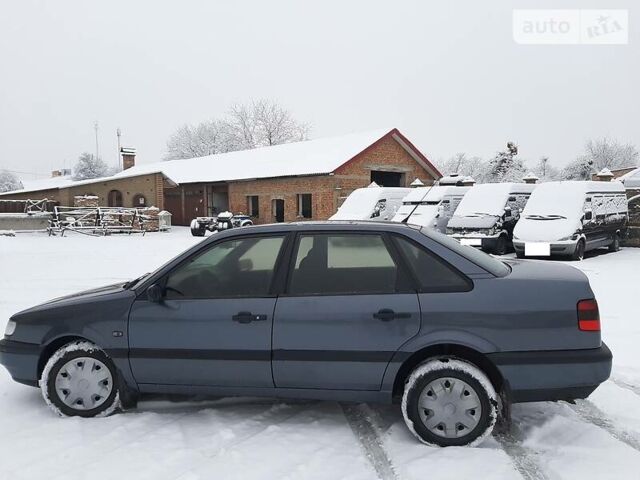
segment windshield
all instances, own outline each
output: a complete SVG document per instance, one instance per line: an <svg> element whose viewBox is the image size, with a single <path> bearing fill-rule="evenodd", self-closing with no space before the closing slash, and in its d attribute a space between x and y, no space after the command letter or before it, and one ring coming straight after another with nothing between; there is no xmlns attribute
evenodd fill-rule
<svg viewBox="0 0 640 480"><path fill-rule="evenodd" d="M524 209L522 216L527 219L532 220L548 220L574 218L581 216L585 198L584 194L584 190L577 192L576 189L582 186L575 187L567 183L561 184L546 183L548 184L541 184L532 194Z"/></svg>
<svg viewBox="0 0 640 480"><path fill-rule="evenodd" d="M455 216L500 216L504 213L504 209L510 193L511 188L511 184L485 184L475 186L466 193L455 212Z"/></svg>

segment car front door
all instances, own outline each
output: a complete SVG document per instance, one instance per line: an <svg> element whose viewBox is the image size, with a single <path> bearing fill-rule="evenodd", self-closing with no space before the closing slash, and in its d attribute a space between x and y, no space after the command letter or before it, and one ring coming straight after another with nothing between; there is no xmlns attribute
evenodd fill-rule
<svg viewBox="0 0 640 480"><path fill-rule="evenodd" d="M139 384L163 384L237 387L273 387L271 368L271 336L273 313L276 300L271 287L284 241L284 236L244 236L216 243L195 254L172 270L160 283L165 293L161 302L153 302L145 298L138 299L132 306L129 321L130 362L133 374Z"/></svg>
<svg viewBox="0 0 640 480"><path fill-rule="evenodd" d="M392 246L383 234L342 233L302 233L297 236L291 262L287 290L278 299L274 316L273 345L273 374L276 387L348 390L380 390L384 372L391 358L401 345L417 334L420 327L420 311L416 292L412 288Z"/></svg>

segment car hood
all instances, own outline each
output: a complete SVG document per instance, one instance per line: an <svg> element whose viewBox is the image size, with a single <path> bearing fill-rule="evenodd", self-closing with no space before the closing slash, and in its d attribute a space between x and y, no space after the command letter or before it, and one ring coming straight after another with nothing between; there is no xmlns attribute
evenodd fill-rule
<svg viewBox="0 0 640 480"><path fill-rule="evenodd" d="M576 219L564 219L560 218L554 219L533 219L521 217L514 229L514 237L519 240L526 241L542 241L551 242L560 240L571 236L577 232L581 227L580 221Z"/></svg>
<svg viewBox="0 0 640 480"><path fill-rule="evenodd" d="M498 220L498 217L489 215L479 216L458 216L454 215L449 221L447 226L448 228L463 229L488 229L493 227Z"/></svg>
<svg viewBox="0 0 640 480"><path fill-rule="evenodd" d="M74 303L81 302L91 299L124 291L125 282L119 282L120 283L95 288L55 298L20 312L17 315L34 312L44 308L61 306Z"/></svg>

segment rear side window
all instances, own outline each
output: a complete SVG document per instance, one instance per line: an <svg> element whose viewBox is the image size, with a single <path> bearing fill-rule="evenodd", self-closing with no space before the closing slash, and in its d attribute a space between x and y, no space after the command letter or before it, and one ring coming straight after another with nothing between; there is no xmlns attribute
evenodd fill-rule
<svg viewBox="0 0 640 480"><path fill-rule="evenodd" d="M409 240L401 237L393 237L400 251L410 268L421 292L462 292L471 290L472 286L471 281L447 263L431 252Z"/></svg>
<svg viewBox="0 0 640 480"><path fill-rule="evenodd" d="M398 267L391 255L382 236L377 234L311 234L298 236L293 269L291 273L288 292L294 295L317 295L359 293L395 293L398 276Z"/></svg>
<svg viewBox="0 0 640 480"><path fill-rule="evenodd" d="M420 232L434 241L440 244L472 262L493 275L497 277L503 277L509 274L511 270L506 264L475 248L470 246L463 246L456 240L448 236L422 226Z"/></svg>

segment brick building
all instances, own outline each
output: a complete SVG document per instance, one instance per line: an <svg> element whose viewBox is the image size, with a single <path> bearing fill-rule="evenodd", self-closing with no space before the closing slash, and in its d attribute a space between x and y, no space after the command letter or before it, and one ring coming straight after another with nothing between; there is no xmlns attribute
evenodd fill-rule
<svg viewBox="0 0 640 480"><path fill-rule="evenodd" d="M352 190L369 185L373 181L382 186L407 186L418 177L427 186L442 176L436 168L397 128L287 144L184 160L177 160L135 165L135 152L123 152L123 163L126 169L112 177L76 182L60 177L52 178L42 185L4 194L1 198L25 199L30 198L47 198L59 201L62 205L71 205L74 196L88 194L98 196L101 206L155 206L172 212L172 224L187 225L195 216L210 216L224 210L247 213L260 223L306 219L321 220L330 217Z"/></svg>

